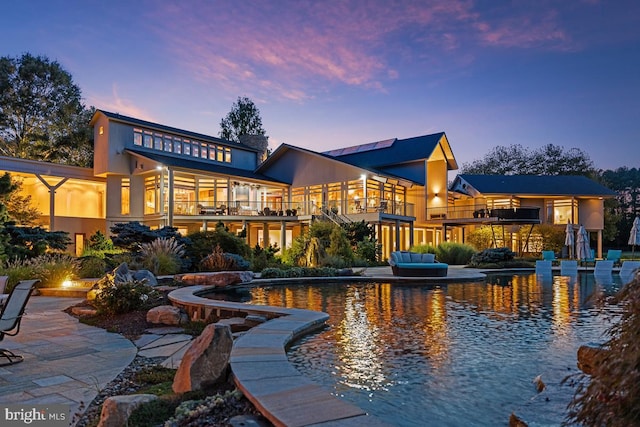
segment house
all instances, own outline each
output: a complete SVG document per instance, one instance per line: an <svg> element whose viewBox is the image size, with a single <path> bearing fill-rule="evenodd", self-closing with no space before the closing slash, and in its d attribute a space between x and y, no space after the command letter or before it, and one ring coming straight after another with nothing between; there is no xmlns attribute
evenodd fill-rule
<svg viewBox="0 0 640 427"><path fill-rule="evenodd" d="M22 190L42 212L41 223L51 229L68 231L73 237L73 252L80 254L87 238L98 230L106 234L115 223L138 221L151 227L172 226L184 234L213 228L221 221L231 232L245 231L248 245L286 247L315 220L322 219L339 223L364 221L373 226L386 258L391 251L406 249L415 244L438 244L446 240L464 241L464 230L491 219L472 212L505 207L523 209L530 204L538 208L576 206L571 218L585 223L601 237L603 209L601 199L612 195L606 189L585 194L573 192L574 187L566 187L564 194L530 194L528 182L513 183L514 187L488 188L480 177L460 175L449 190L447 183L448 172L459 168L444 132L405 139L390 139L323 152L283 144L266 158L266 140L258 136L244 139L239 143L105 111L97 110L91 122L94 129L94 166L92 170L10 158L0 158L0 168L23 181ZM532 188L554 190L568 184L557 182L547 187L538 185Z"/></svg>
<svg viewBox="0 0 640 427"><path fill-rule="evenodd" d="M538 224L559 225L564 229L569 222L577 227L581 223L589 233L595 235L598 257L602 257L602 234L604 227L604 199L615 197L615 192L584 176L488 175L471 175L463 174L456 177L450 187L451 200L447 212L447 219L441 222L454 240L464 240L464 234L482 225L488 225L499 230L493 234L497 246L506 246L521 252L537 253L542 250L534 234L523 240L517 229Z"/></svg>

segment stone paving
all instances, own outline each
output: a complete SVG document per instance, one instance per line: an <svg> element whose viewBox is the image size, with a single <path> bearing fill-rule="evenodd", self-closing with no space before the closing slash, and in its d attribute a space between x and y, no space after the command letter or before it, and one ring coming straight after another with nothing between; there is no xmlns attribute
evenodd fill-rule
<svg viewBox="0 0 640 427"><path fill-rule="evenodd" d="M143 336L134 344L123 336L80 323L77 319L65 313L63 309L83 301L77 298L33 296L29 300L19 333L15 337L7 336L0 342L0 346L25 357L23 362L8 366L0 367L0 404L69 404L71 417L77 413L83 413L85 408L105 386L127 367L137 354L149 357L166 357L165 366L176 368L192 337L181 333L182 329L158 328Z"/></svg>

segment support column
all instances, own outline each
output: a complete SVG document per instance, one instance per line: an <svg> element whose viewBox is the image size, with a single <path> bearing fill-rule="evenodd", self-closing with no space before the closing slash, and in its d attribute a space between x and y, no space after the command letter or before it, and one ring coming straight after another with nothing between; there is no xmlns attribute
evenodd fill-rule
<svg viewBox="0 0 640 427"><path fill-rule="evenodd" d="M280 244L281 250L282 251L285 249L286 245L286 223L285 221L281 221L281 240Z"/></svg>
<svg viewBox="0 0 640 427"><path fill-rule="evenodd" d="M47 187L49 191L50 201L49 216L50 218L49 231L55 231L55 191L65 183L69 178L65 177L59 182L55 185L50 185L43 177L38 174L34 175Z"/></svg>
<svg viewBox="0 0 640 427"><path fill-rule="evenodd" d="M174 200L174 170L169 168L168 171L167 182L168 180L168 225L172 227L173 226L174 206L175 201Z"/></svg>
<svg viewBox="0 0 640 427"><path fill-rule="evenodd" d="M411 222L409 224L409 239L410 247L413 247L414 245L414 224L415 223Z"/></svg>
<svg viewBox="0 0 640 427"><path fill-rule="evenodd" d="M400 221L396 220L394 225L395 229L395 250L397 251L402 250L401 245L401 236Z"/></svg>
<svg viewBox="0 0 640 427"><path fill-rule="evenodd" d="M603 234L602 230L598 230L597 233L597 256L598 258L602 258L602 238Z"/></svg>
<svg viewBox="0 0 640 427"><path fill-rule="evenodd" d="M263 248L267 248L269 245L269 229L268 224L269 223L265 222L263 224Z"/></svg>

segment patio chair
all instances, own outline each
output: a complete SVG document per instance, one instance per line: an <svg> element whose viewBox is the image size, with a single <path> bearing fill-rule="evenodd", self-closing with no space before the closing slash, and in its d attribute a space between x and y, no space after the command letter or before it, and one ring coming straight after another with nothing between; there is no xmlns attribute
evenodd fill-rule
<svg viewBox="0 0 640 427"><path fill-rule="evenodd" d="M388 201L386 200L381 200L379 205L376 209L377 212L386 212L386 211L388 207Z"/></svg>
<svg viewBox="0 0 640 427"><path fill-rule="evenodd" d="M619 272L620 277L622 278L625 283L630 282L634 277L638 269L640 269L640 261L623 261L622 266Z"/></svg>
<svg viewBox="0 0 640 427"><path fill-rule="evenodd" d="M1 309L4 305L8 297L8 294L5 294L6 285L7 285L9 277L7 276L0 276L0 307Z"/></svg>
<svg viewBox="0 0 640 427"><path fill-rule="evenodd" d="M552 275L552 262L549 260L536 260L536 262L535 271L537 275Z"/></svg>
<svg viewBox="0 0 640 427"><path fill-rule="evenodd" d="M0 314L0 341L2 341L5 335L14 336L18 334L22 317L24 314L25 308L29 299L39 280L28 280L21 281L14 287L9 295L8 299ZM15 354L9 350L5 349L0 349L0 366L11 365L23 361L23 356Z"/></svg>
<svg viewBox="0 0 640 427"><path fill-rule="evenodd" d="M548 261L553 261L557 260L555 253L553 250L543 250L542 253L543 260Z"/></svg>
<svg viewBox="0 0 640 427"><path fill-rule="evenodd" d="M560 274L563 276L577 276L578 272L578 262L575 260L561 260L560 263Z"/></svg>
<svg viewBox="0 0 640 427"><path fill-rule="evenodd" d="M613 261L614 265L614 266L620 264L621 254L622 256L622 250L608 250L606 257L606 260Z"/></svg>
<svg viewBox="0 0 640 427"><path fill-rule="evenodd" d="M598 276L603 275L611 275L612 273L613 265L613 261L605 260L599 260L595 262L594 275Z"/></svg>

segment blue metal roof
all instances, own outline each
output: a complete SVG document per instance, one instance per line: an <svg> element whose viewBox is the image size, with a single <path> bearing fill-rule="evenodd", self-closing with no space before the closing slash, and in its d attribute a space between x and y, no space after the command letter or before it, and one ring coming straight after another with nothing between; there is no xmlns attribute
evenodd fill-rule
<svg viewBox="0 0 640 427"><path fill-rule="evenodd" d="M345 149L338 150L334 150L324 153L330 155L333 153L335 158L348 163L362 167L377 168L397 164L415 161L421 159L427 159L431 156L445 134L444 132L404 139L387 140L364 145L367 149L359 149L360 146L349 147Z"/></svg>
<svg viewBox="0 0 640 427"><path fill-rule="evenodd" d="M570 175L547 176L531 175L480 175L460 174L454 181L452 188L456 187L456 182L460 179L464 180L481 194L533 195L564 196L591 196L598 197L615 196L617 193L591 179L584 176Z"/></svg>

